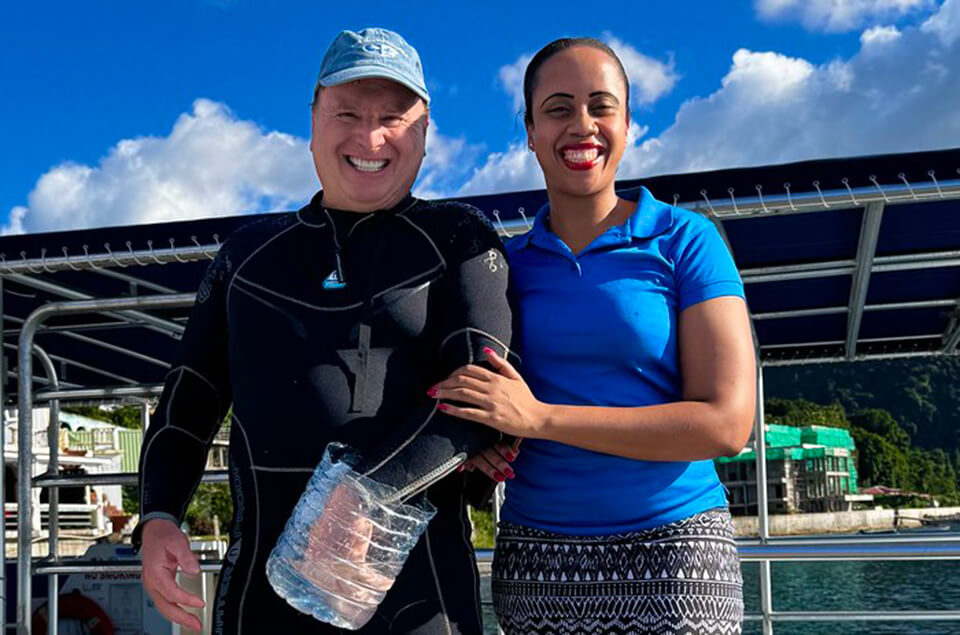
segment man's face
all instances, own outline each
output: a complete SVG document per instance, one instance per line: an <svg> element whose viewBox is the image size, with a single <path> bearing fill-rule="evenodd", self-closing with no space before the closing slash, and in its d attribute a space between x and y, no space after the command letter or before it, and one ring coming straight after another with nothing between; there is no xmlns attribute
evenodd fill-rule
<svg viewBox="0 0 960 635"><path fill-rule="evenodd" d="M310 147L324 194L323 203L326 207L363 212L393 207L408 194L417 176L424 154L428 115L428 111L423 101L411 91L392 81L381 79L365 79L322 89L313 110L312 131Z"/></svg>

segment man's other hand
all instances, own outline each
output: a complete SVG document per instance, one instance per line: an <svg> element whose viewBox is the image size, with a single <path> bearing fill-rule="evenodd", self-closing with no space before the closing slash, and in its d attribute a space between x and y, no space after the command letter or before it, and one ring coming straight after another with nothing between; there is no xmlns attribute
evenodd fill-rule
<svg viewBox="0 0 960 635"><path fill-rule="evenodd" d="M200 572L198 560L191 550L187 537L173 522L159 517L148 521L143 527L141 552L143 565L142 583L160 613L169 620L186 628L202 631L202 622L196 616L185 611L182 607L204 608L204 602L201 598L185 590L176 583L177 568L189 575L197 576Z"/></svg>

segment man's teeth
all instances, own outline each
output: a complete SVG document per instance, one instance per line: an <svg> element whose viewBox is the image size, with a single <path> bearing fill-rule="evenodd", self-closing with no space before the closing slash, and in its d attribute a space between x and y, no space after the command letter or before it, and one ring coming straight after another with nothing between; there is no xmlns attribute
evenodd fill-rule
<svg viewBox="0 0 960 635"><path fill-rule="evenodd" d="M571 163L589 163L595 161L599 155L599 149L595 148L590 149L574 150L565 150L563 153L564 160Z"/></svg>
<svg viewBox="0 0 960 635"><path fill-rule="evenodd" d="M364 172L377 172L383 169L387 165L388 161L386 160L366 160L355 157L347 157L350 164L357 169Z"/></svg>

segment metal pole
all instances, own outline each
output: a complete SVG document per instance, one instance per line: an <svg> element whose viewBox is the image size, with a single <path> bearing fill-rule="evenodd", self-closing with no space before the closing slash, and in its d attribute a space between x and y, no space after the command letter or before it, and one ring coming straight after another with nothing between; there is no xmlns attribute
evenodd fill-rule
<svg viewBox="0 0 960 635"><path fill-rule="evenodd" d="M54 477L59 475L59 400L51 400L49 404L48 443L48 463L47 474ZM48 560L55 565L59 560L58 536L59 530L59 488L51 488L48 492ZM48 602L47 607L48 635L56 635L58 622L58 574L52 574L48 580ZM55 390L59 388L58 377L53 362L47 353L40 346L33 345L34 352L41 362L50 385Z"/></svg>
<svg viewBox="0 0 960 635"><path fill-rule="evenodd" d="M139 384L136 380L69 358L59 355L53 354L49 356L55 361L93 372L108 378L123 382L134 387ZM18 345L4 343L2 347L12 349L18 349Z"/></svg>
<svg viewBox="0 0 960 635"><path fill-rule="evenodd" d="M53 478L41 476L34 479L34 487L75 487L97 485L138 485L138 473L133 471L128 473L110 473L67 475L63 475ZM227 483L229 474L227 470L207 470L202 474L201 483Z"/></svg>
<svg viewBox="0 0 960 635"><path fill-rule="evenodd" d="M18 525L17 630L18 634L29 635L31 628L32 589L31 584L32 512L31 486L33 457L32 444L32 419L33 413L32 402L30 398L31 380L33 374L32 335L27 333L28 322L21 333L18 370L18 482ZM29 336L25 342L25 335Z"/></svg>
<svg viewBox="0 0 960 635"><path fill-rule="evenodd" d="M150 424L150 404L148 401L144 401L141 405L141 442L145 435Z"/></svg>
<svg viewBox="0 0 960 635"><path fill-rule="evenodd" d="M31 635L30 613L32 603L31 574L32 502L30 498L32 483L32 421L33 399L32 387L33 365L33 344L37 329L46 319L54 315L132 309L163 309L189 306L194 302L195 294L180 294L168 296L144 296L129 298L89 299L45 304L32 312L23 324L19 340L18 392L19 442L18 523L18 587L17 626L19 635Z"/></svg>
<svg viewBox="0 0 960 635"><path fill-rule="evenodd" d="M18 599L17 622L18 632L29 633L29 627L32 599L31 579L29 572L32 555L32 522L33 434L32 425L33 409L29 399L21 398L30 391L32 374L32 355L37 354L47 374L47 379L54 387L58 386L56 373L52 361L43 350L32 346L32 335L28 347L24 347L22 336L21 341L19 372L19 388L20 394L18 420L18 476ZM49 520L51 548L56 548L56 505L58 501L51 492ZM51 462L57 465L56 443L49 448ZM50 607L52 623L56 623L56 598ZM55 400L51 405L51 419L60 412ZM50 582L56 586L55 576Z"/></svg>
<svg viewBox="0 0 960 635"><path fill-rule="evenodd" d="M222 245L217 243L184 247L177 247L132 251L119 251L111 253L101 253L85 255L46 257L7 261L0 264L0 274L35 273L39 270L50 272L62 271L70 269L100 270L104 267L138 266L193 261L211 260Z"/></svg>
<svg viewBox="0 0 960 635"><path fill-rule="evenodd" d="M759 197L738 197L733 201L725 202L719 199L708 204L703 200L680 202L679 206L703 213L710 212L721 217L765 216L774 211L777 215L807 212L853 210L874 202L882 202L890 205L914 203L918 201L934 201L954 199L960 195L960 180L954 179L945 181L920 183L911 186L883 183L881 192L879 184L856 188L827 190L822 192L813 191L778 194L764 194L762 201Z"/></svg>
<svg viewBox="0 0 960 635"><path fill-rule="evenodd" d="M48 281L43 279L35 278L21 274L8 274L8 278L20 284L71 300L82 300L97 301L92 296ZM169 335L174 335L178 337L183 333L185 327L180 324L139 311L125 311L118 315L111 315L111 317L144 324L148 328ZM170 295L146 296L149 297L176 297Z"/></svg>
<svg viewBox="0 0 960 635"><path fill-rule="evenodd" d="M496 548L496 542L499 531L500 513L502 504L505 497L505 483L501 482L495 488L493 494L492 506L494 541L494 548ZM505 635L505 632L498 625L497 630L497 635Z"/></svg>
<svg viewBox="0 0 960 635"><path fill-rule="evenodd" d="M138 352L100 340L67 330L55 330L47 328L42 330L45 333L55 333L63 337L67 337L81 341L127 356L162 367L167 367L168 363ZM9 315L5 318L15 323L21 323L24 321Z"/></svg>
<svg viewBox="0 0 960 635"><path fill-rule="evenodd" d="M848 306L849 310L847 333L845 343L845 356L848 361L852 361L856 356L858 338L868 291L884 208L884 202L872 202L867 205L863 212L860 235L858 242L857 263L852 282Z"/></svg>
<svg viewBox="0 0 960 635"><path fill-rule="evenodd" d="M743 269L740 273L745 284L851 275L856 272L856 261L830 261ZM871 273L878 273L896 271L910 271L920 269L929 269L960 266L960 251L948 251L946 252L923 252L893 256L877 256L872 260Z"/></svg>
<svg viewBox="0 0 960 635"><path fill-rule="evenodd" d="M5 478L6 471L5 452L6 443L5 408L6 359L1 346L0 348L0 464L0 516L0 634L6 634L6 582L5 578L6 566L6 538L5 489L6 485ZM0 274L0 334L3 334L3 295L4 277Z"/></svg>
<svg viewBox="0 0 960 635"><path fill-rule="evenodd" d="M769 539L768 494L764 415L763 366L758 359L757 366L755 440L757 486L757 503L758 535L761 544L766 544ZM771 617L773 613L772 596L771 564L769 560L763 560L759 564L761 607L763 618L763 635L773 635L773 625Z"/></svg>
<svg viewBox="0 0 960 635"><path fill-rule="evenodd" d="M158 396L162 394L163 384L154 385L119 386L104 388L83 388L67 389L55 391L45 390L38 392L34 398L37 402L57 399L62 401L73 400L89 400L120 399L126 397L141 397Z"/></svg>

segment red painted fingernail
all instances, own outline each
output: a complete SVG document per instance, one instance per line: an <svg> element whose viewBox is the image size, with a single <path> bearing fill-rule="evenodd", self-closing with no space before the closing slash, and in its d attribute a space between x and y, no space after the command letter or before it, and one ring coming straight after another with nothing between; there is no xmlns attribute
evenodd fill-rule
<svg viewBox="0 0 960 635"><path fill-rule="evenodd" d="M436 386L430 387L427 391L428 396L433 397L437 394L438 390Z"/></svg>
<svg viewBox="0 0 960 635"><path fill-rule="evenodd" d="M489 347L483 347L482 351L486 354L495 354L495 351Z"/></svg>
<svg viewBox="0 0 960 635"><path fill-rule="evenodd" d="M442 404L438 404L437 408L442 411L445 411L449 409L449 406L446 404L440 403Z"/></svg>
<svg viewBox="0 0 960 635"><path fill-rule="evenodd" d="M504 472L507 478L512 479L516 476L515 475L514 471L510 468L508 467L504 469Z"/></svg>
<svg viewBox="0 0 960 635"><path fill-rule="evenodd" d="M465 468L465 464L462 464L457 467L457 472L463 472Z"/></svg>
<svg viewBox="0 0 960 635"><path fill-rule="evenodd" d="M506 478L503 473L502 473L498 471L494 473L494 479L499 482L502 482L506 480Z"/></svg>
<svg viewBox="0 0 960 635"><path fill-rule="evenodd" d="M517 455L513 452L510 451L506 452L505 457L508 461L514 461Z"/></svg>

